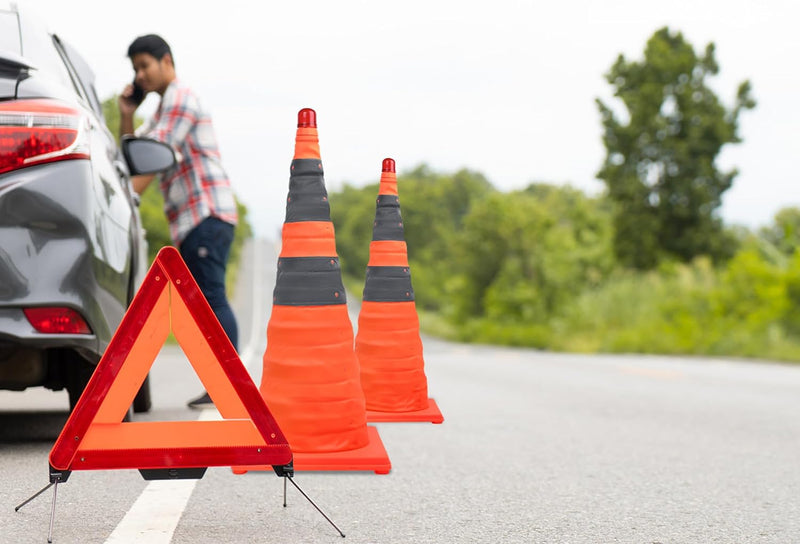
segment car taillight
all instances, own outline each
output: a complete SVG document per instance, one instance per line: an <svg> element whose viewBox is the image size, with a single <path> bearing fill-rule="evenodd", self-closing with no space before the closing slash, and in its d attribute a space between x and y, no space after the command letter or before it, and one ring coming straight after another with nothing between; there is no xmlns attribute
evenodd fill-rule
<svg viewBox="0 0 800 544"><path fill-rule="evenodd" d="M20 168L43 163L69 159L88 159L90 155L88 142L87 119L77 110L57 101L48 99L31 99L6 102L0 102L0 174Z"/></svg>
<svg viewBox="0 0 800 544"><path fill-rule="evenodd" d="M32 326L39 332L49 334L91 334L91 329L79 313L69 308L63 307L38 307L34 308L27 308L23 310L26 317Z"/></svg>

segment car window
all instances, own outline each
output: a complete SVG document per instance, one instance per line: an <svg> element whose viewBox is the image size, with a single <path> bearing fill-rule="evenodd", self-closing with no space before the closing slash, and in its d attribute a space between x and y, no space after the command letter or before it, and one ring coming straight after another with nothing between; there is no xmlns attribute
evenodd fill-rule
<svg viewBox="0 0 800 544"><path fill-rule="evenodd" d="M68 43L59 39L58 41L61 45L69 63L74 70L77 77L92 108L101 120L104 120L102 105L98 98L94 84L95 80L95 74L77 50Z"/></svg>
<svg viewBox="0 0 800 544"><path fill-rule="evenodd" d="M21 54L21 45L18 18L15 13L0 10L0 50L6 50L17 54Z"/></svg>
<svg viewBox="0 0 800 544"><path fill-rule="evenodd" d="M53 80L76 93L80 93L69 71L57 49L55 43L44 26L36 18L26 18L21 29L22 45L22 56L30 60L40 72L40 76Z"/></svg>
<svg viewBox="0 0 800 544"><path fill-rule="evenodd" d="M0 10L0 51L4 50L13 52L19 55L22 51L22 47L19 36L19 21L16 13Z"/></svg>

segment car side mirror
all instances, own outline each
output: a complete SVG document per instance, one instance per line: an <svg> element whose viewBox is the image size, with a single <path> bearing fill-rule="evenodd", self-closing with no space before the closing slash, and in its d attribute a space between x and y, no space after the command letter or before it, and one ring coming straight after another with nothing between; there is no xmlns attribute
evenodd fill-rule
<svg viewBox="0 0 800 544"><path fill-rule="evenodd" d="M124 136L121 143L122 151L129 168L132 175L153 174L161 172L168 169L176 164L176 158L173 149L167 144L152 139Z"/></svg>

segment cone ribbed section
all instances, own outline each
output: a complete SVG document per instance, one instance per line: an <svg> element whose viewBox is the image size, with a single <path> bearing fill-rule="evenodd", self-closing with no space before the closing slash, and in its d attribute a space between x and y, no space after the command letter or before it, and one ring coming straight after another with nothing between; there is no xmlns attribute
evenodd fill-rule
<svg viewBox="0 0 800 544"><path fill-rule="evenodd" d="M371 458L343 459L352 453L373 447L377 433L367 427L364 395L360 385L358 364L353 347L353 330L348 313L321 160L316 125L316 114L311 110L302 110L299 114L294 158L292 163L272 310L267 329L267 346L263 359L263 371L260 391L282 429L295 456L295 468L299 470L374 470L382 474L389 471L389 460L378 438L379 451Z"/></svg>
<svg viewBox="0 0 800 544"><path fill-rule="evenodd" d="M264 359L264 371L260 388L263 398L274 405L270 409L286 435L293 452L307 452L324 453L362 448L368 444L364 398L359 386L358 368L352 349L353 331L342 326L343 319L347 319L346 305L318 306L310 313L310 307L274 305L267 331L268 344Z"/></svg>
<svg viewBox="0 0 800 544"><path fill-rule="evenodd" d="M419 333L419 323L415 305L397 187L395 164L392 159L385 159L383 164L368 264L355 346L360 368L362 389L365 395L368 421L429 421L440 424L443 419L433 400L428 398L427 380L424 369L423 348Z"/></svg>

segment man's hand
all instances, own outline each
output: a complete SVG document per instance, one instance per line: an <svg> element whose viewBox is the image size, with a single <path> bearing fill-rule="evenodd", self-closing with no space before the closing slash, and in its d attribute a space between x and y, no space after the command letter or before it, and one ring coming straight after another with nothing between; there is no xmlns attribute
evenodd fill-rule
<svg viewBox="0 0 800 544"><path fill-rule="evenodd" d="M136 175L131 177L131 182L134 190L137 194L141 195L145 189L146 189L156 176L153 174L148 174L146 175Z"/></svg>
<svg viewBox="0 0 800 544"><path fill-rule="evenodd" d="M139 106L131 99L133 92L133 84L127 84L118 98L118 105L121 116L127 116L132 117Z"/></svg>
<svg viewBox="0 0 800 544"><path fill-rule="evenodd" d="M133 134L134 130L133 123L133 116L138 107L138 105L129 98L133 93L133 84L127 84L118 98L118 105L120 116L119 136L121 137L129 134Z"/></svg>

